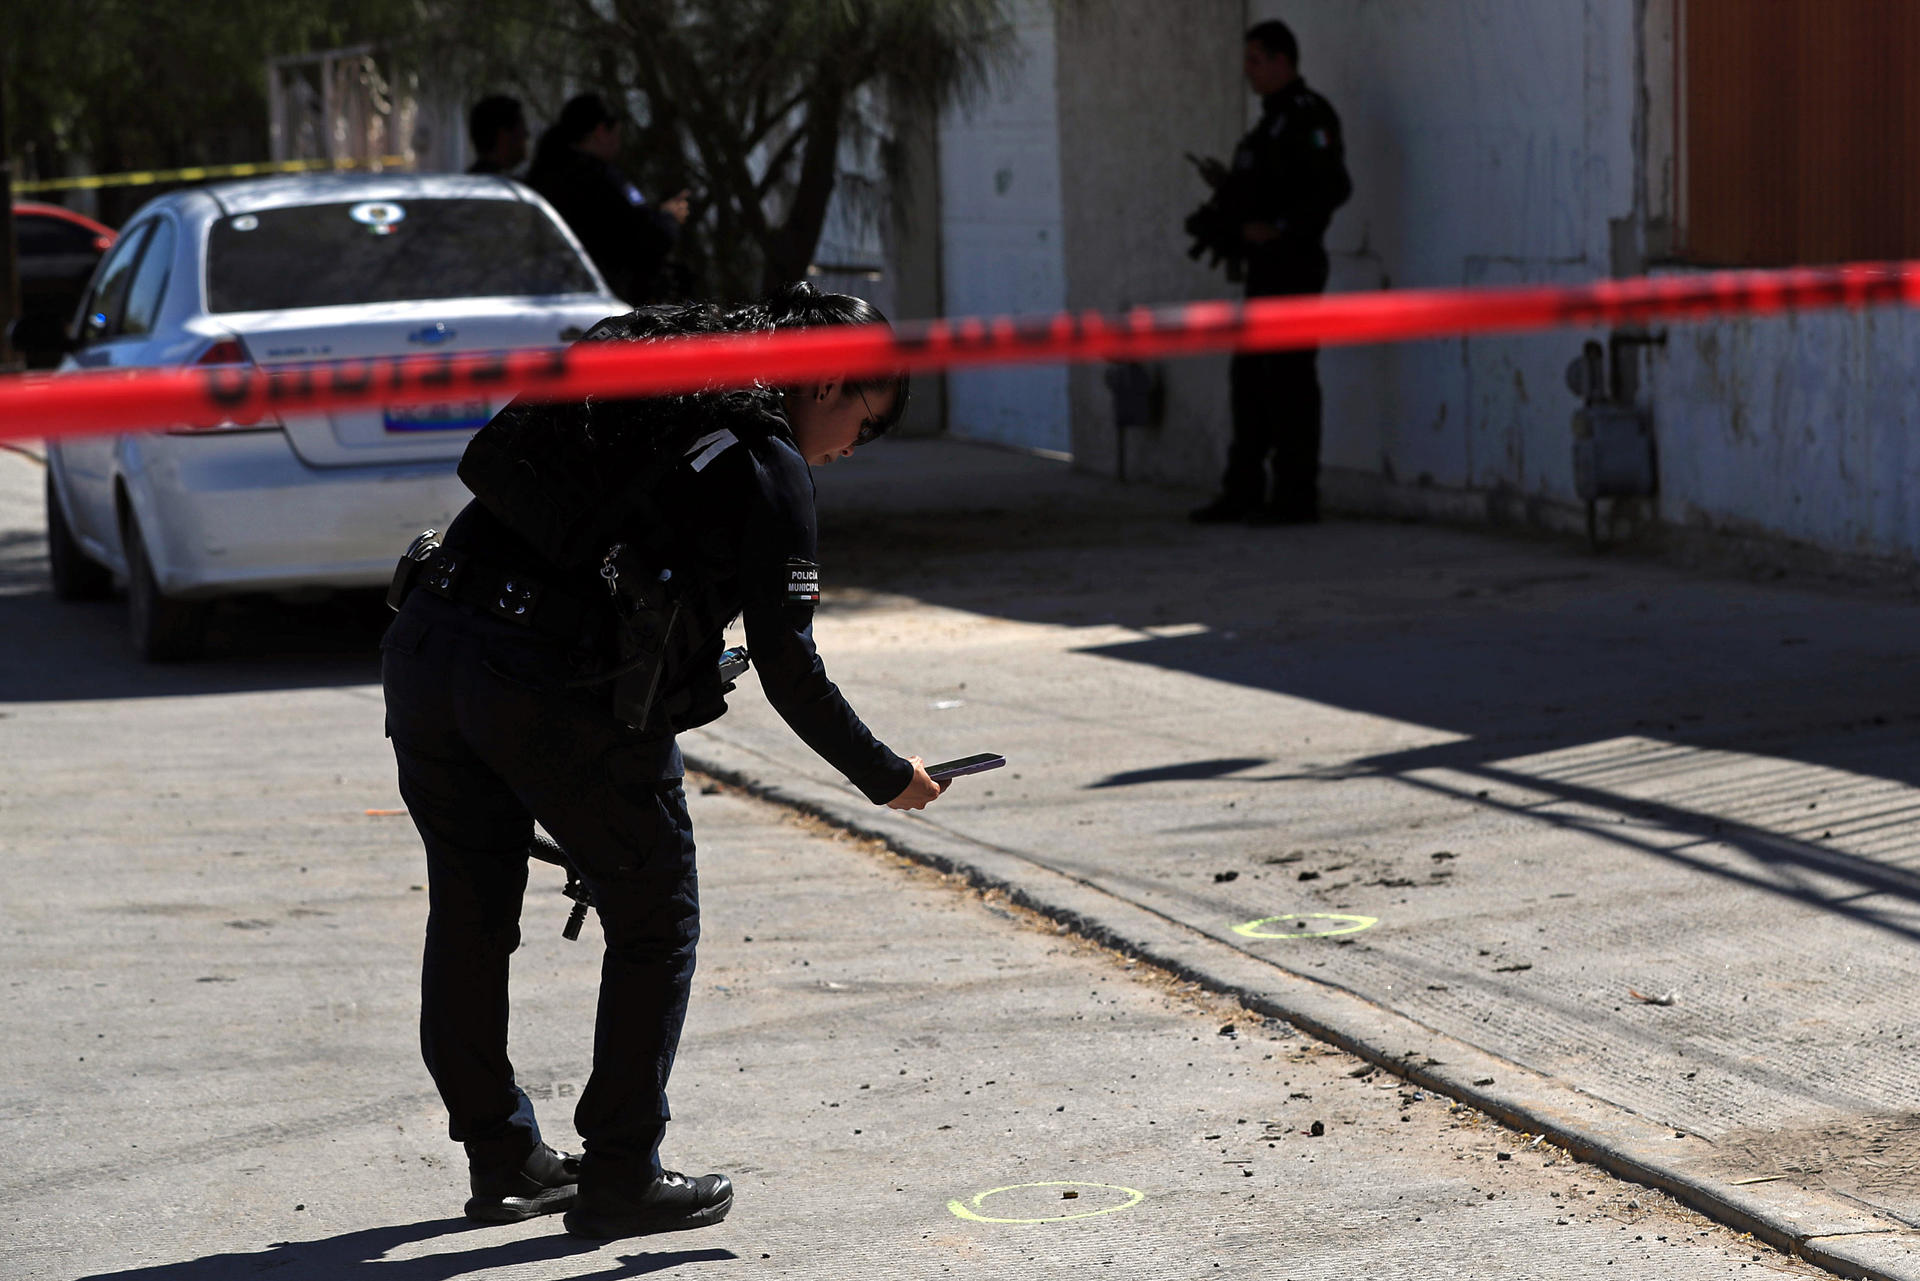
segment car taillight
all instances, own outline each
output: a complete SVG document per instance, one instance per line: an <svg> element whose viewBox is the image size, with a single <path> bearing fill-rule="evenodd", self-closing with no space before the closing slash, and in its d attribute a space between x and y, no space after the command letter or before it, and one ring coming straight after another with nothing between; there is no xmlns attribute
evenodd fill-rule
<svg viewBox="0 0 1920 1281"><path fill-rule="evenodd" d="M251 357L243 344L236 337L215 341L194 363L201 366L212 365L247 364L251 363Z"/></svg>
<svg viewBox="0 0 1920 1281"><path fill-rule="evenodd" d="M282 425L276 417L267 415L253 418L227 418L214 422L180 424L169 429L169 434L201 434L223 432L278 430ZM235 336L216 340L192 363L192 367L253 365L252 358L244 344Z"/></svg>

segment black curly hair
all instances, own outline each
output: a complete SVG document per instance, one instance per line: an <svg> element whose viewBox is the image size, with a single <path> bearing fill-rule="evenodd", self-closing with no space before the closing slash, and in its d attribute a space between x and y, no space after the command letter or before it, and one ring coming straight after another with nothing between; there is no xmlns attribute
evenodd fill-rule
<svg viewBox="0 0 1920 1281"><path fill-rule="evenodd" d="M779 388L759 384L664 395L543 402L516 398L469 441L459 469L460 478L492 512L555 563L570 570L590 568L657 484L658 464L706 432L721 429L790 434ZM729 312L707 303L649 306L601 320L582 341L649 341L682 336L756 332L834 324L887 324L880 312L860 298L821 292L802 282L778 290L761 302ZM907 378L904 372L847 384L858 391L894 385L900 393L888 414L863 426L860 441L872 440L896 423L906 403Z"/></svg>
<svg viewBox="0 0 1920 1281"><path fill-rule="evenodd" d="M797 281L779 287L762 300L725 314L727 327L737 330L780 330L832 325L890 325L885 315L870 303L856 296L821 291L808 281ZM907 408L911 380L904 370L872 378L848 381L847 388L858 393L893 388L897 393L890 411L864 425L857 443L864 444L883 435L899 422Z"/></svg>
<svg viewBox="0 0 1920 1281"><path fill-rule="evenodd" d="M712 303L664 303L609 317L588 331L588 340L671 338L693 334L738 334L824 325L887 325L887 319L875 304L848 294L828 294L802 279L782 286L758 302L724 311ZM904 416L910 381L905 371L847 381L848 392L878 392L892 387L896 393L892 409L863 425L855 444L866 444L884 436ZM705 392L655 399L655 408L673 404L681 414L700 405L732 405L738 410L754 404L763 413L769 408L765 389L744 388L735 392Z"/></svg>

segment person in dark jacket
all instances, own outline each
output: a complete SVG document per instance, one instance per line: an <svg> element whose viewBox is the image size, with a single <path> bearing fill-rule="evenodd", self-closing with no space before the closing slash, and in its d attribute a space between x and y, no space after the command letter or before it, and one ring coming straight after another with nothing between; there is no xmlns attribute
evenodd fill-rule
<svg viewBox="0 0 1920 1281"><path fill-rule="evenodd" d="M767 700L805 742L878 805L919 810L941 793L918 757L899 757L871 733L827 675L811 637L819 574L811 467L829 463L886 431L904 410L905 376L635 400L509 405L471 443L460 472L478 496L456 516L419 585L408 593L382 644L387 717L403 798L426 848L430 894L420 1015L423 1055L470 1160L470 1218L502 1222L565 1210L568 1232L601 1239L702 1226L724 1218L734 1194L724 1175L687 1178L661 1166L667 1083L689 999L699 925L693 841L675 735L725 710L717 664L724 627L738 614ZM574 1113L585 1151L578 1159L548 1148L507 1054L509 956L515 949L536 819L566 852L591 892L606 937L591 1074ZM865 301L800 285L732 315L708 306L653 307L601 322L587 341L643 341L683 334L885 322ZM661 596L662 627L644 626L638 648L621 646L646 608L623 609L632 587Z"/></svg>
<svg viewBox="0 0 1920 1281"><path fill-rule="evenodd" d="M469 114L469 133L476 157L466 172L478 175L509 175L526 160L529 134L521 103L516 99L503 95L491 95L476 102Z"/></svg>
<svg viewBox="0 0 1920 1281"><path fill-rule="evenodd" d="M1322 242L1333 212L1351 196L1340 123L1332 106L1299 76L1297 39L1283 23L1269 20L1252 27L1246 36L1243 69L1250 87L1262 98L1262 116L1235 149L1231 166L1209 174L1216 186L1215 206L1228 211L1229 235L1238 230L1237 258L1244 261L1247 297L1320 293L1326 286L1330 265ZM1302 523L1317 520L1322 404L1315 349L1237 354L1230 362L1233 435L1219 497L1191 514L1196 522Z"/></svg>
<svg viewBox="0 0 1920 1281"><path fill-rule="evenodd" d="M662 269L689 214L688 193L684 191L655 207L614 164L620 150L620 123L597 94L587 93L569 99L555 123L542 134L526 182L550 202L580 241L615 295L634 305L657 297Z"/></svg>

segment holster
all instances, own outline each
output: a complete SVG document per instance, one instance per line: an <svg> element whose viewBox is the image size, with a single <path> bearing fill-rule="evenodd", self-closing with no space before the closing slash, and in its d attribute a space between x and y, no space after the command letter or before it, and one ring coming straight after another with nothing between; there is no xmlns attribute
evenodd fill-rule
<svg viewBox="0 0 1920 1281"><path fill-rule="evenodd" d="M421 577L441 547L435 529L429 528L416 537L399 560L389 586L385 602L391 611L397 612L401 609L407 596L414 587L420 584Z"/></svg>
<svg viewBox="0 0 1920 1281"><path fill-rule="evenodd" d="M640 565L623 544L608 550L600 573L610 589L615 616L615 658L612 697L614 714L627 725L645 730L666 684L670 656L683 604L671 571Z"/></svg>
<svg viewBox="0 0 1920 1281"><path fill-rule="evenodd" d="M668 665L668 647L681 613L681 604L676 599L658 608L641 608L621 617L615 630L619 676L614 681L612 695L614 713L622 722L636 729L645 729L663 689Z"/></svg>

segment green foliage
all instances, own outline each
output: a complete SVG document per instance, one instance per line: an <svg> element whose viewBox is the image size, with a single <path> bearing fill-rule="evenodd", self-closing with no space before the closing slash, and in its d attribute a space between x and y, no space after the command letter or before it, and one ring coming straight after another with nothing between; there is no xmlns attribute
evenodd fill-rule
<svg viewBox="0 0 1920 1281"><path fill-rule="evenodd" d="M837 178L841 143L876 145L895 182L909 181L899 148L889 147L888 125L966 98L981 87L1013 46L1007 0L512 0L469 0L443 7L446 54L436 65L461 67L472 94L510 85L550 120L566 92L595 88L632 117L625 165L657 199L685 188L694 191L694 216L681 250L697 276L696 292L735 300L804 274L818 243Z"/></svg>
<svg viewBox="0 0 1920 1281"><path fill-rule="evenodd" d="M267 156L266 62L269 56L395 36L418 19L416 5L365 0L193 0L189 3L157 4L144 0L0 0L0 66L5 76L10 149L19 178L64 176L77 156L88 173L260 160ZM153 187L103 191L101 212L116 223L154 193Z"/></svg>
<svg viewBox="0 0 1920 1281"><path fill-rule="evenodd" d="M656 200L690 187L695 213L682 246L698 293L736 300L803 273L813 257L837 180L842 143L878 147L896 183L909 182L889 122L920 118L979 89L1013 46L1007 0L202 0L165 4L139 0L0 0L0 66L5 72L11 149L18 177L59 176L77 156L89 173L258 160L267 156L266 64L269 57L365 43L378 43L418 68L424 87L473 99L486 92L517 91L537 117L551 120L570 93L594 88L631 118L625 166ZM101 212L116 223L155 191L152 187L103 191Z"/></svg>

